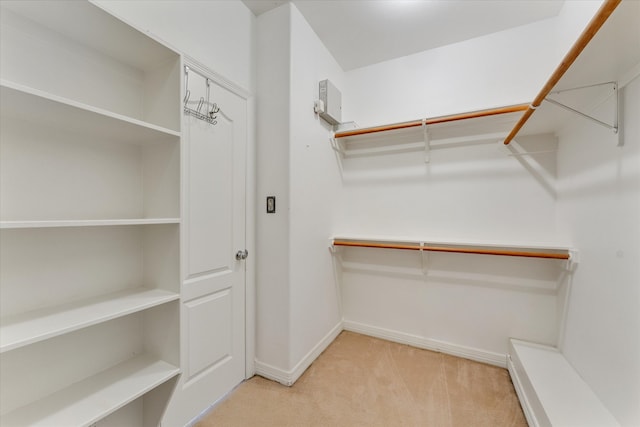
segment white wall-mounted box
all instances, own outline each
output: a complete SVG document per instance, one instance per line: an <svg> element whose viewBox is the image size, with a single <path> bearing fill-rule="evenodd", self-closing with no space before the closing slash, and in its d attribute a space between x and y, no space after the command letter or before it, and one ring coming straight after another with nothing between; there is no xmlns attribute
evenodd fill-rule
<svg viewBox="0 0 640 427"><path fill-rule="evenodd" d="M341 92L327 79L326 79L319 82L319 98L324 104L324 111L319 113L320 117L332 125L336 125L340 124L341 120L342 105L341 104Z"/></svg>

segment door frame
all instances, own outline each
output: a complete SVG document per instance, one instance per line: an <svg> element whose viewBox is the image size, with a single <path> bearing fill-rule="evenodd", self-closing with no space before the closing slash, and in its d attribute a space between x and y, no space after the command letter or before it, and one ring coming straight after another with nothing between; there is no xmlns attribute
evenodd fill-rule
<svg viewBox="0 0 640 427"><path fill-rule="evenodd" d="M250 255L244 262L245 272L245 379L252 377L255 373L256 295L256 276L255 272L256 260L255 244L256 204L256 143L255 120L255 98L252 94L193 58L183 54L182 64L207 77L214 82L238 96L246 101L247 109L247 139L245 165L246 176L245 193L245 247ZM181 87L181 101L184 96L184 88ZM182 66L179 72L182 73Z"/></svg>

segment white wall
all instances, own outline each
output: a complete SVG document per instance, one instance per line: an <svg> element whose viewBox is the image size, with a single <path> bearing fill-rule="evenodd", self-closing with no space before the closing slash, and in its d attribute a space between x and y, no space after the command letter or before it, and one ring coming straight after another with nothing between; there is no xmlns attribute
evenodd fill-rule
<svg viewBox="0 0 640 427"><path fill-rule="evenodd" d="M260 16L257 22L258 43L257 48L257 183L258 206L257 219L257 267L257 316L256 357L259 373L265 364L275 369L289 370L290 326L290 279L289 275L290 255L289 233L290 205L289 183L290 100L290 7L280 7ZM276 196L276 214L266 214L266 196Z"/></svg>
<svg viewBox="0 0 640 427"><path fill-rule="evenodd" d="M562 263L552 261L453 254L431 254L425 266L418 254L390 251L342 249L344 326L352 329L504 365L508 338L513 337L554 345L557 341L562 309L558 292L564 289ZM564 244L556 235L555 154L522 158L510 157L499 149L500 143L496 137L493 141L431 151L431 161L425 165L422 152L392 154L343 159L341 172L343 184L333 230L339 235L404 236L415 239ZM362 126L398 122L531 101L558 63L558 53L552 48L556 35L556 21L548 20L355 70L346 73L345 118ZM542 142L553 148L556 142L548 138Z"/></svg>
<svg viewBox="0 0 640 427"><path fill-rule="evenodd" d="M347 72L347 84L344 107L346 119L356 121L359 126L367 126L405 121L507 105L530 102L542 86L557 62L554 50L547 47L554 46L555 25L553 18L524 26L449 45Z"/></svg>
<svg viewBox="0 0 640 427"><path fill-rule="evenodd" d="M94 0L95 3L141 30L149 32L177 50L190 56L249 92L254 93L255 80L253 62L253 47L255 32L255 17L240 0L192 1L166 0L160 1L146 0Z"/></svg>
<svg viewBox="0 0 640 427"><path fill-rule="evenodd" d="M317 95L317 81L329 77L343 92L344 121L354 120L363 126L531 101L555 67L563 49L551 49L558 35L557 21L549 20L356 70L343 74L294 6L288 5L259 17L259 76L267 69L259 85L259 138L264 154L259 154L260 204L266 195L280 193L276 216L259 213L259 252L264 259L259 269L258 336L257 364L291 375L339 321L339 300L335 294L332 260L326 252L326 239L335 234L394 235L442 239L540 243L556 242L555 158L553 154L521 159L506 156L495 142L434 151L428 166L419 152L338 160L328 145L329 128L315 117L310 108ZM514 259L488 259L482 256L433 255L429 277L423 276L421 260L395 254L351 250L342 254L347 265L341 285L345 319L352 328L364 328L371 333L389 329L426 345L449 346L475 357L498 363L503 360L508 336L555 345L562 308L556 294L562 280L561 262ZM289 107L272 108L289 96ZM564 46L568 49L570 37L566 32ZM288 168L283 168L282 159L288 159ZM543 142L554 148L553 139ZM290 122L284 130L283 116ZM277 234L290 242L277 241ZM279 42L268 41L277 35Z"/></svg>
<svg viewBox="0 0 640 427"><path fill-rule="evenodd" d="M290 180L290 259L291 363L297 364L340 324L341 318L338 307L338 293L334 280L332 259L328 247L334 222L333 212L340 186L339 172L334 153L329 143L330 127L313 112L313 101L318 98L318 81L329 78L340 90L345 86L343 72L295 6L291 7L291 75Z"/></svg>
<svg viewBox="0 0 640 427"><path fill-rule="evenodd" d="M555 195L550 183L540 183L541 177L528 172L518 159L504 155L496 138L491 143L433 151L431 162L425 165L420 153L346 160L343 164L344 187L340 201L341 210L336 219L335 232L362 234L424 236L447 239L461 239L553 241L555 224ZM553 42L553 22L544 21L537 23L356 70L347 73L347 94L345 105L347 120L354 119L360 126L403 121L525 102L533 98L555 66L555 55L545 48ZM554 158L542 158L552 179L554 172Z"/></svg>
<svg viewBox="0 0 640 427"><path fill-rule="evenodd" d="M338 331L341 319L337 304L338 293L333 277L333 268L328 246L332 226L334 201L339 185L337 166L328 141L330 128L313 113L313 102L318 96L318 81L329 77L338 87L343 85L342 71L296 8L288 4L258 17L258 186L259 202L258 225L258 337L256 358L258 373L288 384L295 380L332 339L331 334ZM277 214L265 214L264 201L267 195L277 195Z"/></svg>
<svg viewBox="0 0 640 427"><path fill-rule="evenodd" d="M640 315L640 187L640 77L636 79L623 90L622 134L624 138L624 146L616 147L617 137L606 129L582 119L577 120L560 136L559 175L558 227L580 250L581 261L573 279L563 352L568 360L623 426L640 426Z"/></svg>

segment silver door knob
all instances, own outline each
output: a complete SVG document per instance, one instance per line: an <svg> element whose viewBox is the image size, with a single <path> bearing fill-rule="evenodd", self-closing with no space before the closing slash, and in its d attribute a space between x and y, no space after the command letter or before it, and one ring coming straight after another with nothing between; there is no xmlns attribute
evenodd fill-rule
<svg viewBox="0 0 640 427"><path fill-rule="evenodd" d="M236 260L245 260L248 256L248 252L245 248L245 250L238 251L236 254Z"/></svg>

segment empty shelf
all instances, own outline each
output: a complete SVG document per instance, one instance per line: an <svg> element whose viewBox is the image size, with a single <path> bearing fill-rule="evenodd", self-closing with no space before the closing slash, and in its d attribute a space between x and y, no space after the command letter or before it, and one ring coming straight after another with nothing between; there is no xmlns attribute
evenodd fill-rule
<svg viewBox="0 0 640 427"><path fill-rule="evenodd" d="M178 374L180 370L171 364L148 355L141 355L70 386L51 395L12 412L2 417L3 425L12 426L88 426L107 416Z"/></svg>
<svg viewBox="0 0 640 427"><path fill-rule="evenodd" d="M179 295L173 292L157 289L138 288L133 290L128 290L62 305L28 312L0 319L0 353L14 349L83 328L179 299Z"/></svg>
<svg viewBox="0 0 640 427"><path fill-rule="evenodd" d="M126 143L151 143L161 141L178 141L181 133L136 119L84 104L39 90L4 80L0 84L0 112L3 117L16 118L71 130L89 135L93 138L99 136Z"/></svg>
<svg viewBox="0 0 640 427"><path fill-rule="evenodd" d="M135 225L173 224L181 223L179 218L147 218L143 219L107 219L85 220L54 220L32 221L0 221L0 229L40 228L75 227L110 226Z"/></svg>

